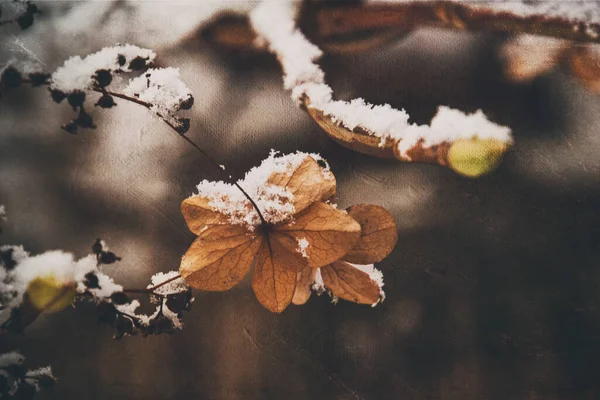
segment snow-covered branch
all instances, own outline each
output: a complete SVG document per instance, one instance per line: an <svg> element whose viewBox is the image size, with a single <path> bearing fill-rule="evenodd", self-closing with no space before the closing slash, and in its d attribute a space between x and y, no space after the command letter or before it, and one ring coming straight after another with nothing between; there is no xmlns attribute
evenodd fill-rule
<svg viewBox="0 0 600 400"><path fill-rule="evenodd" d="M442 105L429 125L419 125L409 122L409 115L403 110L397 110L388 105L372 105L361 99L346 101L334 100L332 90L325 82L325 75L316 62L322 54L321 50L310 42L296 26L296 4L292 1L280 1L268 0L263 2L250 14L250 20L262 43L277 55L284 71L284 87L291 91L293 99L306 109L309 113L329 135L337 141L356 150L381 156L394 156L402 161L429 162L451 167L456 171L468 176L478 176L495 168L503 154L512 143L511 130L490 121L481 110L469 115Z"/></svg>
<svg viewBox="0 0 600 400"><path fill-rule="evenodd" d="M48 85L53 100L59 104L65 100L78 114L76 118L61 127L73 135L81 128L96 128L92 118L85 108L86 98L96 93L101 94L94 105L108 109L116 106L115 97L139 104L148 109L180 134L186 133L190 126L190 119L178 116L178 111L191 109L194 101L191 91L181 79L178 68L150 68L157 54L150 50L131 45L118 45L111 47L107 47L85 57L74 56L65 61L53 74L43 73L35 63L16 60L12 60L0 69L0 87L12 88L28 83L33 86Z"/></svg>
<svg viewBox="0 0 600 400"><path fill-rule="evenodd" d="M155 274L151 279L151 283L145 289L125 289L114 281L103 269L104 265L114 264L121 259L107 248L106 244L99 239L93 244L91 254L77 261L73 255L62 251L50 251L37 255L31 255L24 250L22 246L0 246L0 319L3 331L16 333L21 332L43 312L56 312L72 304L77 299L81 301L91 301L96 304L99 320L113 326L116 339L128 334L140 333L144 335L164 333L171 333L184 326L181 320L183 311L189 311L193 298L190 289L175 271ZM140 305L139 300L129 298L130 294L149 296L151 302L156 304L156 309L151 315L137 314L136 310Z"/></svg>

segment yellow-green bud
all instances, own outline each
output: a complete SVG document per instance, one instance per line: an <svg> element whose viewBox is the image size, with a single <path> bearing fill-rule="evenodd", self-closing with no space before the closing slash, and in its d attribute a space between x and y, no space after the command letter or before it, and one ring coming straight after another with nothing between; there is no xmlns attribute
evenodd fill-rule
<svg viewBox="0 0 600 400"><path fill-rule="evenodd" d="M451 146L448 152L448 162L451 169L462 175L473 178L478 177L491 172L499 165L503 155L508 148L508 144L496 139L480 139L475 137L470 139L457 139Z"/></svg>
<svg viewBox="0 0 600 400"><path fill-rule="evenodd" d="M62 310L71 304L76 294L76 285L72 282L60 282L53 276L34 278L29 284L27 290L27 294L30 302L39 312L54 312Z"/></svg>

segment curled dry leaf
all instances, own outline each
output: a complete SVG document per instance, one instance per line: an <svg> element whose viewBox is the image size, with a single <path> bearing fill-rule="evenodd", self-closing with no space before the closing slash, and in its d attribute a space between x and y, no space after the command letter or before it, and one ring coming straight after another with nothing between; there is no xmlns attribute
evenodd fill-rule
<svg viewBox="0 0 600 400"><path fill-rule="evenodd" d="M309 283L315 276L315 269L332 263L345 257L361 239L361 225L350 214L324 202L335 194L335 178L320 156L301 153L277 157L273 154L259 167L252 170L238 184L252 195L262 217L257 222L251 213L257 212L248 199L236 197L237 192L223 182L210 183L204 182L199 185L200 194L182 201L182 212L190 230L199 235L181 260L180 273L189 285L202 290L219 291L230 289L246 276L254 264L252 287L259 302L272 312L281 312L292 302L301 303L310 296ZM377 249L377 259L389 246L389 240ZM366 223L369 228L367 238L377 229ZM361 248L369 247L369 239L365 240ZM386 230L391 225L387 220ZM295 289L302 286L301 292Z"/></svg>
<svg viewBox="0 0 600 400"><path fill-rule="evenodd" d="M391 214L382 206L362 204L349 207L347 211L349 216L358 222L361 228L360 238L349 252L344 257L318 269L318 273L312 272L313 268L307 268L298 274L296 292L294 296L294 304L304 304L311 295L311 288L314 287L319 292L327 290L334 299L342 299L358 303L375 305L380 302L384 295L382 290L383 282L381 273L373 267L373 263L380 262L390 254L396 245L398 238L396 224Z"/></svg>
<svg viewBox="0 0 600 400"><path fill-rule="evenodd" d="M363 204L349 207L347 213L361 225L361 235L359 240L356 244L345 256L343 260L356 264L371 264L381 261L389 255L397 243L398 237L396 224L392 216L385 208L375 205L367 205Z"/></svg>
<svg viewBox="0 0 600 400"><path fill-rule="evenodd" d="M324 286L331 291L332 295L339 298L361 304L376 304L379 302L381 289L377 282L371 278L368 274L358 269L349 263L342 261L336 261L320 270Z"/></svg>
<svg viewBox="0 0 600 400"><path fill-rule="evenodd" d="M311 285L314 283L317 269L309 267L305 267L302 271L297 274L297 283L295 292L292 301L293 304L297 305L301 305L306 303L311 295Z"/></svg>

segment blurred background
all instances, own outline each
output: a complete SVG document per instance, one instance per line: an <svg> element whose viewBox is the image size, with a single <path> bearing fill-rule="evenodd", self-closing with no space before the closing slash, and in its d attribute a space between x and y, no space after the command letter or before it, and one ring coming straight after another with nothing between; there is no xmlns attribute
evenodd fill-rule
<svg viewBox="0 0 600 400"><path fill-rule="evenodd" d="M338 204L342 207L360 203L378 203L393 212L399 228L399 244L391 256L377 267L384 272L386 301L374 308L343 302L333 305L327 296L315 296L303 307L290 306L282 315L271 314L256 301L248 281L225 293L198 292L182 331L170 336L112 338L110 326L98 325L92 304L40 317L22 337L2 337L0 353L19 348L31 367L51 365L59 381L53 390L40 392L39 399L556 399L600 399L600 160L600 99L559 68L529 83L513 84L505 78L498 52L504 36L421 29L390 45L355 54L326 55L321 63L339 99L362 97L375 104L387 103L407 110L417 123L428 123L440 104L471 112L481 108L494 121L512 127L516 144L495 174L472 181L437 166L403 164L362 155L338 146L301 110L296 107L282 87L281 70L273 57L266 55L224 55L196 36L195 30L221 9L248 10L254 3L199 1L37 2L42 12L28 32L4 26L0 32L0 62L23 56L38 58L50 72L71 55L85 55L118 42L153 47L161 65L179 67L197 102L189 113L192 123L188 134L237 178L268 156L270 150L318 152L329 161L338 183ZM68 105L53 103L44 88L5 91L0 102L0 204L5 204L8 216L2 235L2 244L23 244L32 254L58 248L84 256L99 236L124 260L104 269L126 287L145 287L153 273L175 269L194 236L187 229L178 207L201 180L217 178L208 162L144 108L120 101L114 110L92 110L98 128L70 135L59 128L73 117Z"/></svg>

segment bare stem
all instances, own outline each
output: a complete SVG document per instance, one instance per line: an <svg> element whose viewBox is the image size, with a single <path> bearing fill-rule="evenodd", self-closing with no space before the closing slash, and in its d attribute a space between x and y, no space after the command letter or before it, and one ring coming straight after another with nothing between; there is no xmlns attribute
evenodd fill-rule
<svg viewBox="0 0 600 400"><path fill-rule="evenodd" d="M152 287L143 289L124 289L123 292L128 293L145 293L156 294L155 290L169 283L181 278L181 275L178 274L178 275L168 279Z"/></svg>
<svg viewBox="0 0 600 400"><path fill-rule="evenodd" d="M244 195L250 202L253 207L257 212L262 223L263 224L267 224L258 206L248 193L239 185L237 181L232 180L231 176L227 175L219 163L215 161L212 157L190 138L179 132L176 126L164 116L157 112L156 115L164 121L168 126L206 158L219 172L227 181L231 181ZM98 88L93 88L94 91L101 93L106 93L110 95L142 106L152 111L151 109L152 104L118 92L108 91Z"/></svg>

